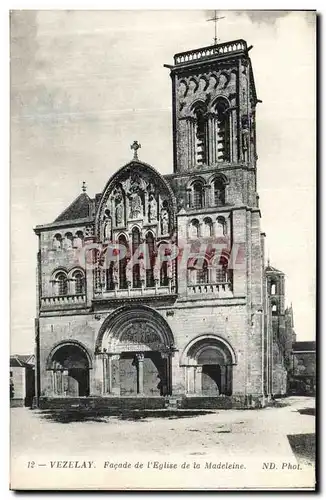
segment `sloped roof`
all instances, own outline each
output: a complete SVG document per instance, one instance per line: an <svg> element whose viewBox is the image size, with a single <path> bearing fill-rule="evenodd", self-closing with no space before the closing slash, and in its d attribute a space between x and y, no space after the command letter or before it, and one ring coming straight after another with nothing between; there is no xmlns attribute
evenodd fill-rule
<svg viewBox="0 0 326 500"><path fill-rule="evenodd" d="M280 274L284 274L283 272L274 267L269 264L268 265L265 269L266 272L271 272Z"/></svg>
<svg viewBox="0 0 326 500"><path fill-rule="evenodd" d="M34 355L32 354L28 354L30 355L11 355L10 358L10 366L13 367L29 367L34 365L35 363Z"/></svg>
<svg viewBox="0 0 326 500"><path fill-rule="evenodd" d="M316 342L314 341L296 341L298 342L294 342L292 348L294 352L299 351L316 351Z"/></svg>
<svg viewBox="0 0 326 500"><path fill-rule="evenodd" d="M90 216L91 214L92 201L87 194L83 192L54 220L57 222L68 220L76 220L86 218Z"/></svg>

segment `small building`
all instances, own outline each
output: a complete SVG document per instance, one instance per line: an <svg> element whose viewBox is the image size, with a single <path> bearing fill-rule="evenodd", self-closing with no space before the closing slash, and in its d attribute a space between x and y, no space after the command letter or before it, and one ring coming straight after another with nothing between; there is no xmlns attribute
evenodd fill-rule
<svg viewBox="0 0 326 500"><path fill-rule="evenodd" d="M292 347L291 366L289 376L289 392L293 394L304 395L308 395L315 394L316 388L316 341L298 341L293 343Z"/></svg>
<svg viewBox="0 0 326 500"><path fill-rule="evenodd" d="M27 406L31 406L32 404L35 393L35 374L34 370L35 366L35 355L12 355L10 358L10 407Z"/></svg>

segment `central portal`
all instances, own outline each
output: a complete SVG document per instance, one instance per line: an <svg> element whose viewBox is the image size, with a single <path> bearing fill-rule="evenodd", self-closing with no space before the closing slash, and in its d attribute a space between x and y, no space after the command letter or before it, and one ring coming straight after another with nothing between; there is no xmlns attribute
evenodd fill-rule
<svg viewBox="0 0 326 500"><path fill-rule="evenodd" d="M148 397L158 397L171 394L171 358L174 344L172 333L168 325L158 312L146 306L121 308L113 313L103 324L98 336L97 351L103 361L103 393L127 397L143 396Z"/></svg>
<svg viewBox="0 0 326 500"><path fill-rule="evenodd" d="M167 359L163 359L160 352L148 352L140 354L136 353L122 353L120 359L119 365L120 385L120 396L133 396L137 395L152 396L162 396L167 394Z"/></svg>

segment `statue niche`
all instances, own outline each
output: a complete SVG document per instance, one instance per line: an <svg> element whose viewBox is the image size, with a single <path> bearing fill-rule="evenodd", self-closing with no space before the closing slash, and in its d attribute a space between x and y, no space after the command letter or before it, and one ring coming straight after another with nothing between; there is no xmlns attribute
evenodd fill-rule
<svg viewBox="0 0 326 500"><path fill-rule="evenodd" d="M135 192L130 195L130 219L139 219L143 214L143 209L142 200L140 194L137 192Z"/></svg>
<svg viewBox="0 0 326 500"><path fill-rule="evenodd" d="M160 215L161 229L161 234L165 235L168 234L169 234L169 214L168 205L167 201L164 201L162 206Z"/></svg>
<svg viewBox="0 0 326 500"><path fill-rule="evenodd" d="M148 220L151 224L151 222L156 222L157 220L157 202L153 194L151 194L149 198L148 209Z"/></svg>
<svg viewBox="0 0 326 500"><path fill-rule="evenodd" d="M124 207L123 198L121 193L118 193L115 199L115 216L116 226L119 226L124 225Z"/></svg>
<svg viewBox="0 0 326 500"><path fill-rule="evenodd" d="M134 175L130 183L129 207L130 211L129 212L129 219L138 219L143 217L144 212L143 208L142 193L141 181L137 175Z"/></svg>
<svg viewBox="0 0 326 500"><path fill-rule="evenodd" d="M104 221L103 233L104 241L111 241L112 237L112 221L111 214L109 209L106 209L104 213L103 223Z"/></svg>

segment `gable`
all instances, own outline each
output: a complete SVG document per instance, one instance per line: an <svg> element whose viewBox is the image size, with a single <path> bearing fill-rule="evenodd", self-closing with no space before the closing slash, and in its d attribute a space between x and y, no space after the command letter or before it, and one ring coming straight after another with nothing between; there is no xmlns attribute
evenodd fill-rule
<svg viewBox="0 0 326 500"><path fill-rule="evenodd" d="M76 220L86 218L91 215L92 201L86 193L81 193L72 203L69 207L62 212L55 220L55 222L70 220Z"/></svg>

